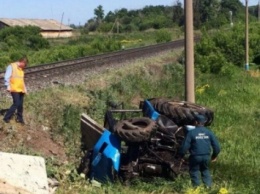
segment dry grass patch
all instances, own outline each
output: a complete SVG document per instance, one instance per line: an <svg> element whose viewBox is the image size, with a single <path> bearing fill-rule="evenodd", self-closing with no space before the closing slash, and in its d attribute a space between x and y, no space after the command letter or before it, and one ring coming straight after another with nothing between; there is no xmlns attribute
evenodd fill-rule
<svg viewBox="0 0 260 194"><path fill-rule="evenodd" d="M154 79L160 79L163 75L163 66L167 64L175 62L177 58L181 54L182 50L178 50L176 51L164 52L153 57L133 60L135 61L128 62L115 69L109 69L101 73L92 75L86 80L85 85L86 89L91 89L91 90L96 88L100 89L104 89L112 83L120 82L121 78L125 76L130 74L141 75L152 75Z"/></svg>
<svg viewBox="0 0 260 194"><path fill-rule="evenodd" d="M252 77L260 77L260 71L258 70L253 70L249 71L249 73L251 76Z"/></svg>
<svg viewBox="0 0 260 194"><path fill-rule="evenodd" d="M73 104L73 105L81 107L88 106L89 102L90 99L83 93L76 90L72 88L66 88L68 89L60 88L56 88L52 90L52 95L58 98L66 104ZM67 91L64 91L65 90Z"/></svg>

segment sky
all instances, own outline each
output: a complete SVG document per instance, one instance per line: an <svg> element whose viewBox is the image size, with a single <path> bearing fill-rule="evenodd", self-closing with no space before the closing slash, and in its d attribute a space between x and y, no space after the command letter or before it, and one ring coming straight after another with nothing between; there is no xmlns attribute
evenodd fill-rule
<svg viewBox="0 0 260 194"><path fill-rule="evenodd" d="M25 19L54 19L66 25L74 24L77 25L83 25L90 19L94 17L94 9L101 5L103 8L105 15L110 11L114 11L123 8L130 10L141 9L146 6L153 5L153 6L158 5L171 6L175 4L176 0L112 0L61 0L0 0L0 18ZM249 6L258 4L258 0L248 0ZM241 0L242 3L245 4L245 0ZM179 1L183 3L183 0Z"/></svg>

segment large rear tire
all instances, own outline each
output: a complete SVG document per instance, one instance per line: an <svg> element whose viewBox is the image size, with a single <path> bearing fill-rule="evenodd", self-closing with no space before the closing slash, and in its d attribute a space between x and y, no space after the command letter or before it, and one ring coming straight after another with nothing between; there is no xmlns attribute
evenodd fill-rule
<svg viewBox="0 0 260 194"><path fill-rule="evenodd" d="M166 116L172 120L178 125L181 126L186 125L190 125L194 124L195 119L195 115L198 114L204 115L206 119L205 125L208 126L212 123L214 118L214 114L212 110L206 107L193 103L185 101L178 101L166 98L154 98L149 100L157 112Z"/></svg>

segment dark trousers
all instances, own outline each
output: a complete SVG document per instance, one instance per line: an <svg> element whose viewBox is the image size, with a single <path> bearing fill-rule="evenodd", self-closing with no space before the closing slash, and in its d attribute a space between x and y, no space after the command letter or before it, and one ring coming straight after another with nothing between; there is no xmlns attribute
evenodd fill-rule
<svg viewBox="0 0 260 194"><path fill-rule="evenodd" d="M4 117L4 120L10 120L11 118L14 114L17 109L17 116L16 120L22 122L23 120L23 105L24 93L18 92L11 92L11 95L13 99L13 103L9 109L6 113Z"/></svg>
<svg viewBox="0 0 260 194"><path fill-rule="evenodd" d="M195 156L190 156L189 161L189 170L190 176L192 183L193 186L196 187L200 185L200 175L202 179L202 180L205 185L205 186L210 187L212 183L212 181L209 169L210 156L208 155L199 155Z"/></svg>

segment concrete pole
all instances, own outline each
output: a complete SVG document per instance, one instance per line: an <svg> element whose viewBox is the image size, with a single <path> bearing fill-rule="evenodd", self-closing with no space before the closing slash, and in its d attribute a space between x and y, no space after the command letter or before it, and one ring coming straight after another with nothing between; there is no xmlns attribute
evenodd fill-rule
<svg viewBox="0 0 260 194"><path fill-rule="evenodd" d="M119 22L117 18L116 22L117 30L117 34L119 34Z"/></svg>
<svg viewBox="0 0 260 194"><path fill-rule="evenodd" d="M185 18L185 100L189 102L195 103L194 80L194 46L193 27L193 1L191 0L184 0Z"/></svg>
<svg viewBox="0 0 260 194"><path fill-rule="evenodd" d="M248 72L249 68L249 45L248 30L248 0L245 0L245 18L246 16L245 23L245 70L247 70Z"/></svg>

